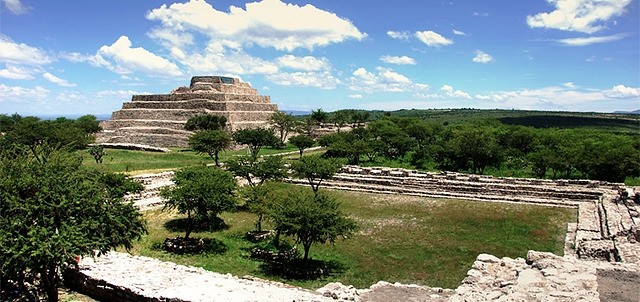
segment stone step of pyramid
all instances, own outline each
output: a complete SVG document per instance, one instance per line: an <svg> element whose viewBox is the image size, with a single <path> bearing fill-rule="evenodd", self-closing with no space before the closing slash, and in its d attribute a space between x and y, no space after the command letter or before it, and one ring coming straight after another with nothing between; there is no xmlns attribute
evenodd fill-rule
<svg viewBox="0 0 640 302"><path fill-rule="evenodd" d="M163 134L178 135L185 135L190 136L194 132L185 130L167 128L161 127L135 126L133 127L122 127L114 132L118 134L125 135L135 133Z"/></svg>
<svg viewBox="0 0 640 302"><path fill-rule="evenodd" d="M113 130L125 127L154 127L171 129L180 130L184 130L185 121L161 120L127 119L119 119L117 120L107 120L100 123L101 127L106 131L113 131Z"/></svg>
<svg viewBox="0 0 640 302"><path fill-rule="evenodd" d="M188 136L182 135L156 134L135 132L133 133L128 133L125 135L117 135L105 137L96 136L96 141L100 143L123 144L133 144L153 146L157 146L188 147Z"/></svg>
<svg viewBox="0 0 640 302"><path fill-rule="evenodd" d="M124 103L122 109L204 109L214 111L274 111L276 107L276 104L261 103L257 103L244 100L242 101L215 101L204 99L189 99L191 100L175 101L170 102L164 101L139 101Z"/></svg>
<svg viewBox="0 0 640 302"><path fill-rule="evenodd" d="M186 122L190 118L199 115L206 114L221 115L227 117L227 121L231 123L238 121L256 121L260 120L265 121L274 113L271 111L212 111L204 109L125 109L114 112L112 115L112 119L143 119L152 120L181 120Z"/></svg>

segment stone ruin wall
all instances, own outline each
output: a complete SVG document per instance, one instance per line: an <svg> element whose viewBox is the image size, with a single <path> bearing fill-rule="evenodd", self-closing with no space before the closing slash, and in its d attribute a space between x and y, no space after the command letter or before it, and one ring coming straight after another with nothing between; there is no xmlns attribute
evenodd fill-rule
<svg viewBox="0 0 640 302"><path fill-rule="evenodd" d="M364 192L457 198L474 200L525 203L576 208L578 213L577 221L568 225L564 257L530 250L526 258L499 258L485 254L479 255L460 285L455 290L413 285L391 284L384 282L372 285L369 289L357 289L337 283L331 283L317 290L315 297L305 290L289 287L297 297L295 301L380 301L380 296L393 295L393 300L439 301L598 301L612 297L604 288L606 282L622 282L620 286L632 287L631 293L626 292L627 297L637 297L637 288L640 275L640 193L619 183L584 180L547 180L497 177L446 172L438 173L427 173L414 170L345 166L333 178L325 181L325 187ZM128 265L107 259L83 266L74 278L86 287L85 292L100 292L117 301L196 301L184 293L193 291L191 282L170 294L164 288L175 286L175 279L163 281L174 269L164 272L160 267L174 264L153 260L144 260L144 270L155 274L127 273L112 273L124 266L129 272L136 257L119 254L126 261L134 261ZM145 192L127 197L142 209L157 207L163 203L158 194L160 188L171 184L172 171L159 174L140 175L133 178L144 184ZM244 295L262 291L273 282L262 280L263 284L243 294L244 277L233 282L237 284L204 293L204 301L228 292ZM191 268L175 277L210 284L220 278L198 268ZM281 299L263 296L259 301L281 301ZM289 178L289 182L307 185L306 181Z"/></svg>
<svg viewBox="0 0 640 302"><path fill-rule="evenodd" d="M183 130L184 125L189 118L202 114L211 114L225 116L227 120L226 131L234 131L245 128L263 127L267 125L267 120L277 109L277 105L271 103L269 96L259 95L256 89L236 78L213 76L198 76L192 78L190 87L179 87L169 94L149 95L134 95L131 101L123 104L122 109L112 113L111 119L100 123L104 131L97 135L95 142L112 146L123 146L134 145L160 147L188 147L188 136L193 132Z"/></svg>

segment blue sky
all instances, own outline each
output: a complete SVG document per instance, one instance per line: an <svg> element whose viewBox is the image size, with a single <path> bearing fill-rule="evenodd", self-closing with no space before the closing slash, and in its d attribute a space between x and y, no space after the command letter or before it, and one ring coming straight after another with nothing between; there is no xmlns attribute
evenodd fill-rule
<svg viewBox="0 0 640 302"><path fill-rule="evenodd" d="M435 1L415 0L393 1L363 0L337 1L297 1L265 0L253 2L223 0L191 1L140 1L0 0L0 113L31 115L54 114L107 114L119 109L133 94L168 93L174 88L187 85L192 75L223 75L239 77L272 99L283 110L307 110L322 108L326 111L349 108L392 110L406 108L489 108L605 112L640 109L640 13L638 0L497 0Z"/></svg>

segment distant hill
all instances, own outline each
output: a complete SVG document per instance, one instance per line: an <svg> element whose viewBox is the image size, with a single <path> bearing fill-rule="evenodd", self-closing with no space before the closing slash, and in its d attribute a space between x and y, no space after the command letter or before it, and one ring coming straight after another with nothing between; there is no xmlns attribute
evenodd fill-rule
<svg viewBox="0 0 640 302"><path fill-rule="evenodd" d="M632 111L617 111L613 113L622 114L640 114L640 109Z"/></svg>

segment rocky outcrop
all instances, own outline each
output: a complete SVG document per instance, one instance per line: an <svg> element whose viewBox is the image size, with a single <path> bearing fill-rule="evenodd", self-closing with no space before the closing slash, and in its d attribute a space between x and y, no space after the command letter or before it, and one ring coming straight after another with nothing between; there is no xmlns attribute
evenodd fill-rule
<svg viewBox="0 0 640 302"><path fill-rule="evenodd" d="M134 95L130 102L124 103L121 110L113 112L111 119L100 123L104 131L97 135L96 142L114 145L132 144L159 147L186 147L189 135L193 132L183 130L184 125L189 118L201 114L213 114L227 117L227 131L234 131L238 129L265 126L269 117L277 110L277 105L271 103L269 96L259 95L256 89L238 79L218 76L196 76L191 79L190 87L178 87L169 94L147 95Z"/></svg>

